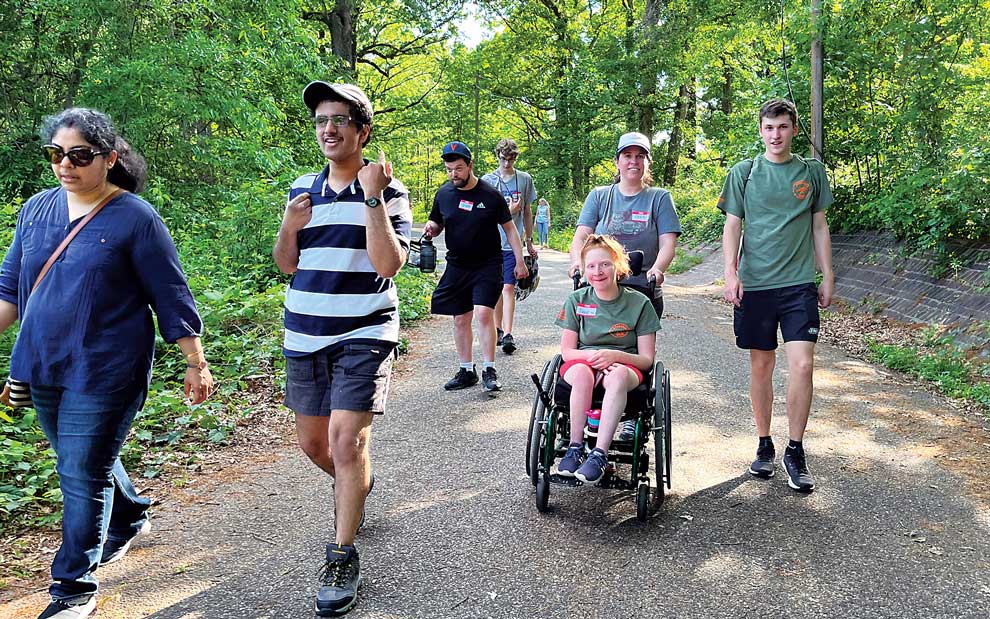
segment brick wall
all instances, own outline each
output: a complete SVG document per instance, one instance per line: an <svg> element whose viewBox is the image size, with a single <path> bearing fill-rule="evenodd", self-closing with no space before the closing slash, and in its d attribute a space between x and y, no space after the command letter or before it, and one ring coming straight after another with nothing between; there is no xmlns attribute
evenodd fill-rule
<svg viewBox="0 0 990 619"><path fill-rule="evenodd" d="M833 256L837 296L849 304L909 322L934 323L949 326L966 344L983 345L990 339L990 244L972 244L955 248L959 259L956 266L939 279L931 277L937 263L923 254L911 255L889 234L866 232L853 234L832 234Z"/></svg>

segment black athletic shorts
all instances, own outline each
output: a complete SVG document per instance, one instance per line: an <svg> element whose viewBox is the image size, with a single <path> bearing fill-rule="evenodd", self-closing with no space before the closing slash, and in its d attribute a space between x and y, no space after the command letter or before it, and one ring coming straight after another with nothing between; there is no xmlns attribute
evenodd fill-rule
<svg viewBox="0 0 990 619"><path fill-rule="evenodd" d="M820 324L816 284L809 283L779 288L755 291L744 291L741 306L734 309L734 330L737 346L743 349L774 350L778 347L777 334L778 324L784 342L795 341L817 342Z"/></svg>
<svg viewBox="0 0 990 619"><path fill-rule="evenodd" d="M473 311L474 306L478 305L494 308L501 294L503 284L502 259L501 254L496 261L468 268L454 265L448 262L443 275L432 297L431 310L432 314L453 315L461 315Z"/></svg>

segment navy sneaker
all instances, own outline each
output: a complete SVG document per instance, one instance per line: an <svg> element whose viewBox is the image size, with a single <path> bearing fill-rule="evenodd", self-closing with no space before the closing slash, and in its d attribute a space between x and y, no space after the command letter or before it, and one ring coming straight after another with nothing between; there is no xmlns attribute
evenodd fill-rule
<svg viewBox="0 0 990 619"><path fill-rule="evenodd" d="M749 469L750 474L757 477L766 479L774 476L774 470L775 450L773 444L771 442L766 446L758 448L756 460L752 463Z"/></svg>
<svg viewBox="0 0 990 619"><path fill-rule="evenodd" d="M517 348L514 343L514 339L512 335L507 332L503 337L501 341L501 346L504 353L511 355Z"/></svg>
<svg viewBox="0 0 990 619"><path fill-rule="evenodd" d="M793 489L799 492L808 493L812 492L815 487L813 478L807 466L805 453L803 449L799 450L786 449L782 461L782 465L788 477L788 485Z"/></svg>
<svg viewBox="0 0 990 619"><path fill-rule="evenodd" d="M574 477L575 473L584 461L584 447L582 443L571 443L557 466L558 474L564 477Z"/></svg>
<svg viewBox="0 0 990 619"><path fill-rule="evenodd" d="M587 483L597 482L603 475L608 464L606 453L598 448L594 448L590 453L587 459L581 467L575 472L575 477L581 481Z"/></svg>
<svg viewBox="0 0 990 619"><path fill-rule="evenodd" d="M478 374L473 366L471 370L461 367L453 378L444 385L444 390L458 390L470 387L478 383Z"/></svg>
<svg viewBox="0 0 990 619"><path fill-rule="evenodd" d="M86 600L75 604L71 604L62 600L53 600L39 616L38 619L83 619L90 616L96 607L96 595L91 595Z"/></svg>
<svg viewBox="0 0 990 619"><path fill-rule="evenodd" d="M326 562L320 572L321 586L315 602L315 613L317 617L330 617L343 615L353 608L357 601L358 591L362 581L360 573L359 557L356 548L352 545L342 545L331 543L326 546Z"/></svg>

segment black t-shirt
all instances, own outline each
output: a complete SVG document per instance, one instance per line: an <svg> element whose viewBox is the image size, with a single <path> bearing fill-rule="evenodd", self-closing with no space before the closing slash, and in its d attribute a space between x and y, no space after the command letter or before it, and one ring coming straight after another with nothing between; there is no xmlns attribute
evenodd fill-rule
<svg viewBox="0 0 990 619"><path fill-rule="evenodd" d="M501 240L499 233L499 225L512 220L505 200L501 194L485 182L479 180L471 190L460 190L448 182L437 191L429 219L444 226L448 262L457 266L469 267L502 260Z"/></svg>

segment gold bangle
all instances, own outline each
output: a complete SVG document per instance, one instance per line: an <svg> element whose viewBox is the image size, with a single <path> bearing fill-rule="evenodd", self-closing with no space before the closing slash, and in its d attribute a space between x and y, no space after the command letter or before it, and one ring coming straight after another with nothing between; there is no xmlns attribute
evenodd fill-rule
<svg viewBox="0 0 990 619"><path fill-rule="evenodd" d="M186 359L188 359L195 355L204 355L204 351L202 350L198 350L193 352L186 355Z"/></svg>

